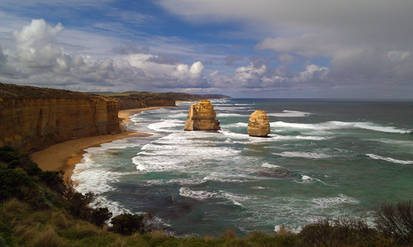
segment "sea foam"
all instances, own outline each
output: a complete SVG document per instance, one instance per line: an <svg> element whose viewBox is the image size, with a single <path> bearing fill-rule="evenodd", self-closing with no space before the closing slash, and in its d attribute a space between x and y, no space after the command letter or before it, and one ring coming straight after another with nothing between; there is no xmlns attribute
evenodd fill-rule
<svg viewBox="0 0 413 247"><path fill-rule="evenodd" d="M284 110L280 113L267 113L267 116L279 117L283 118L282 117L288 118L289 117L306 117L312 114L308 112L295 111L291 110Z"/></svg>
<svg viewBox="0 0 413 247"><path fill-rule="evenodd" d="M406 165L413 164L413 161L407 160L400 160L389 157L386 157L374 154L366 154L369 158L377 160L381 160L386 161L391 163L400 164Z"/></svg>
<svg viewBox="0 0 413 247"><path fill-rule="evenodd" d="M291 123L280 121L275 122L271 122L271 127L278 128L306 129L311 130L324 130L347 129L363 129L375 131L379 132L394 133L406 134L411 132L411 130L404 129L400 129L393 126L384 126L369 122L351 122L331 121L320 123L313 124L301 123Z"/></svg>
<svg viewBox="0 0 413 247"><path fill-rule="evenodd" d="M275 155L283 157L292 158L299 158L316 159L326 159L331 157L331 155L329 155L322 153L301 152L282 152L280 153L272 153Z"/></svg>
<svg viewBox="0 0 413 247"><path fill-rule="evenodd" d="M203 191L202 190L198 191L191 190L190 188L186 187L181 187L179 190L179 195L183 197L186 197L198 200L219 199L225 199L231 201L234 205L242 207L244 206L239 202L249 199L248 197L243 197L232 194L221 190L217 192L213 192Z"/></svg>

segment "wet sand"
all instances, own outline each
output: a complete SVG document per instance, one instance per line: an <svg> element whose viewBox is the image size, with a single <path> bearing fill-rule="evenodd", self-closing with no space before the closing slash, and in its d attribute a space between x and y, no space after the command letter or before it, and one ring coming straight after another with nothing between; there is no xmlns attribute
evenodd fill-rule
<svg viewBox="0 0 413 247"><path fill-rule="evenodd" d="M124 131L118 134L88 137L71 140L53 145L45 149L31 154L30 156L33 161L37 163L40 168L45 171L64 171L64 179L66 183L71 184L71 178L73 170L77 164L81 162L86 148L96 146L116 140L134 136L146 137L153 135L148 133L130 132L124 130ZM130 120L129 116L147 110L151 110L160 108L162 107L149 107L147 108L140 108L124 110L119 111L118 116L121 121L121 128L125 130L125 126Z"/></svg>

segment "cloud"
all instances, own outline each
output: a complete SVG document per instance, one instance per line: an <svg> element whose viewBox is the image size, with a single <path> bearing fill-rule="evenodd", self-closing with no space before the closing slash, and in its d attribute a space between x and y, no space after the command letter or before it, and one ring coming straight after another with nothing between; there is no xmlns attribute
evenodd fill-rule
<svg viewBox="0 0 413 247"><path fill-rule="evenodd" d="M195 62L191 65L180 63L176 57L164 55L160 56L147 53L138 53L149 50L139 50L134 46L127 52L123 50L114 56L105 56L86 53L78 53L70 52L64 49L65 40L61 40L64 29L62 24L49 25L42 19L37 19L24 26L19 30L13 32L15 43L14 50L7 51L11 54L7 56L0 49L0 79L25 84L49 85L74 89L89 90L119 90L165 88L198 88L207 86L207 82L202 75L204 67L200 61Z"/></svg>
<svg viewBox="0 0 413 247"><path fill-rule="evenodd" d="M247 33L254 34L255 30L260 30L268 36L255 45L256 50L272 51L280 55L279 60L282 65L287 65L298 59L307 60L323 57L328 61L327 67L318 65L318 69L325 68L319 71L313 66L308 67L295 79L308 81L308 77L316 77L325 81L329 81L332 87L338 83L347 84L357 84L362 88L370 88L369 84L378 85L384 85L390 83L404 87L406 82L413 83L412 67L413 41L413 2L404 0L367 0L363 1L355 0L342 1L320 0L309 1L305 0L288 1L278 0L229 0L225 1L215 0L202 1L180 0L160 0L161 6L189 21L208 22L212 19L219 22L236 21L243 24ZM282 82L286 79L280 75L268 77Z"/></svg>

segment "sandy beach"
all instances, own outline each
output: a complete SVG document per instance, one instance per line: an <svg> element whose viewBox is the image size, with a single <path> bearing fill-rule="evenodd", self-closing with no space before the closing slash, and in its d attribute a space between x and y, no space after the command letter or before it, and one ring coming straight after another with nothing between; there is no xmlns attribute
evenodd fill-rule
<svg viewBox="0 0 413 247"><path fill-rule="evenodd" d="M76 165L81 162L85 149L89 147L96 146L119 139L135 136L139 136L146 137L152 135L148 133L130 132L124 130L124 131L118 134L97 136L88 137L71 140L53 145L41 151L35 152L30 155L31 159L38 164L41 169L47 171L64 171L64 179L66 183L71 183L72 172ZM146 108L140 108L124 110L119 111L118 116L121 122L121 128L124 129L125 124L129 122L130 120L129 116L147 110L154 110L162 107L148 107Z"/></svg>

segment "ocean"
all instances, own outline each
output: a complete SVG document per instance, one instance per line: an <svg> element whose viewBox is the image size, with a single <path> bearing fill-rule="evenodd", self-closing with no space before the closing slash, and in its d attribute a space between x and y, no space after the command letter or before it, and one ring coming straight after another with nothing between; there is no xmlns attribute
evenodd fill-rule
<svg viewBox="0 0 413 247"><path fill-rule="evenodd" d="M413 102L364 102L323 100L239 99L212 100L222 130L216 133L183 130L190 103L179 103L177 107L146 111L132 116L127 129L154 134L149 137L134 137L120 140L87 149L81 164L77 164L72 178L77 190L83 193L92 192L98 196L91 206L109 208L115 215L125 212L135 213L150 212L155 216L154 224L161 226L178 236L196 235L205 236L217 236L230 227L241 235L254 231L272 232L282 225L297 232L302 226L326 217L331 218L342 216L362 217L371 224L374 219L374 210L382 203L413 199ZM249 137L247 133L248 116L256 109L265 110L270 119L271 134L269 138Z"/></svg>

